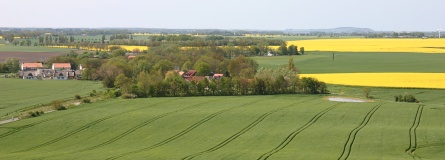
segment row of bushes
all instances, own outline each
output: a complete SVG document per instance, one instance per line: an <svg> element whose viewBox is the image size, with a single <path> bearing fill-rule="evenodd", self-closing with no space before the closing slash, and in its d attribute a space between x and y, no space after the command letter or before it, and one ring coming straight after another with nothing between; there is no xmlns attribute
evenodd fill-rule
<svg viewBox="0 0 445 160"><path fill-rule="evenodd" d="M416 96L406 94L404 95L398 95L394 96L396 102L408 102L415 103L419 103L419 101L414 97Z"/></svg>
<svg viewBox="0 0 445 160"><path fill-rule="evenodd" d="M31 117L37 117L42 115L45 113L42 111L36 111L34 112L30 111L29 113L28 111L28 116Z"/></svg>

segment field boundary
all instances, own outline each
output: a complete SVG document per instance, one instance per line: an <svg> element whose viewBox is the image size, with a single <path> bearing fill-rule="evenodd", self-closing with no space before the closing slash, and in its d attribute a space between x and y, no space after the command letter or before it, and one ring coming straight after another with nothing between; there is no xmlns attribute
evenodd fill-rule
<svg viewBox="0 0 445 160"><path fill-rule="evenodd" d="M417 135L416 131L418 127L420 124L422 113L423 113L424 105L419 105L417 109L415 117L412 125L409 130L409 142L410 140L409 147L404 151L414 157L418 157L414 153L417 148Z"/></svg>
<svg viewBox="0 0 445 160"><path fill-rule="evenodd" d="M315 115L312 119L302 126L294 131L290 134L275 148L261 155L257 160L265 160L283 149L300 133L311 126L316 122L317 122L319 118L320 118L328 112L340 105L343 104L344 104L344 102L340 102L325 109Z"/></svg>
<svg viewBox="0 0 445 160"><path fill-rule="evenodd" d="M207 122L217 116L221 114L237 108L243 107L258 103L267 100L276 98L277 97L272 97L272 98L249 102L235 107L224 109L214 113L204 118L190 126L184 130L174 135L155 144L148 147L133 151L132 151L118 155L111 157L107 158L107 160L112 160L124 157L129 155L138 153L156 148L164 145L169 143L186 134L203 124Z"/></svg>
<svg viewBox="0 0 445 160"><path fill-rule="evenodd" d="M375 106L366 114L366 115L362 122L350 132L347 140L345 144L344 145L342 153L338 159L339 160L344 159L344 160L348 159L352 150L352 145L354 144L356 136L360 130L364 128L369 122L374 113L384 104L380 104Z"/></svg>
<svg viewBox="0 0 445 160"><path fill-rule="evenodd" d="M259 117L254 121L241 130L236 133L223 141L220 143L207 150L196 153L182 158L182 160L190 160L204 154L213 152L223 147L234 140L248 131L254 127L258 124L262 122L265 118L272 114L277 112L288 108L293 107L298 104L304 103L308 101L309 101L308 99L307 101L301 102L302 101L295 102L280 108L275 109L265 113Z"/></svg>

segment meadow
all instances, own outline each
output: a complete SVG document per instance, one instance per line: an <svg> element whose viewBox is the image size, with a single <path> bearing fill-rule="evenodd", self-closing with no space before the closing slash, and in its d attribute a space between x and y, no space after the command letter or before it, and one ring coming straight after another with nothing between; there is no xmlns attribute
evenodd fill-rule
<svg viewBox="0 0 445 160"><path fill-rule="evenodd" d="M30 80L17 79L7 78L0 78L0 95L1 99L0 108L0 120L9 119L13 116L17 116L23 111L38 107L44 104L50 103L51 101L61 99L73 99L76 94L83 96L87 96L92 90L99 90L102 88L102 84L100 82L86 81L80 81L74 80L66 81L46 80L48 81Z"/></svg>
<svg viewBox="0 0 445 160"><path fill-rule="evenodd" d="M277 95L274 96L212 97L164 98L136 99L132 100L114 99L85 105L64 111L57 112L0 126L0 159L71 159L288 159L294 157L305 159L410 159L415 158L440 159L444 154L445 129L444 118L445 107L442 105L397 103L385 100L368 103L350 103L323 101L323 96L287 95Z"/></svg>

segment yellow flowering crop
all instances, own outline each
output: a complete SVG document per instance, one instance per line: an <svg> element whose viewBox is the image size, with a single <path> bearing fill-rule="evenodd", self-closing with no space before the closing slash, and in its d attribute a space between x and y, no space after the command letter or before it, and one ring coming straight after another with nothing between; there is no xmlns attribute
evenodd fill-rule
<svg viewBox="0 0 445 160"><path fill-rule="evenodd" d="M131 52L132 51L135 49L139 49L140 51L147 50L148 50L148 46L138 46L122 45L111 45L108 47L115 46L119 46L124 49Z"/></svg>
<svg viewBox="0 0 445 160"><path fill-rule="evenodd" d="M408 88L424 88L445 89L445 73L333 73L331 74L301 74L300 77L312 77L330 84L338 84L345 85L362 86L387 87Z"/></svg>
<svg viewBox="0 0 445 160"><path fill-rule="evenodd" d="M307 40L291 41L287 41L288 46L293 44L299 47L304 47L306 51L327 51L350 52L407 52L430 53L445 53L445 39L380 39L375 39L358 38L354 39L319 39Z"/></svg>

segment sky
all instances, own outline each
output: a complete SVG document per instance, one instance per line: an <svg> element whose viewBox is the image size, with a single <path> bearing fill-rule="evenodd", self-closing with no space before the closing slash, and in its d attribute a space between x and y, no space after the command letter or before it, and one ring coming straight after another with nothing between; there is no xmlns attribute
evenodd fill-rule
<svg viewBox="0 0 445 160"><path fill-rule="evenodd" d="M317 0L182 0L1 0L0 19L0 27L28 27L69 28L158 28L181 29L247 29L270 30L299 29L324 29L340 27L354 27L369 28L379 31L435 31L440 28L445 29L445 0Z"/></svg>

